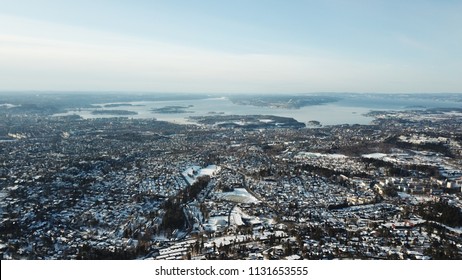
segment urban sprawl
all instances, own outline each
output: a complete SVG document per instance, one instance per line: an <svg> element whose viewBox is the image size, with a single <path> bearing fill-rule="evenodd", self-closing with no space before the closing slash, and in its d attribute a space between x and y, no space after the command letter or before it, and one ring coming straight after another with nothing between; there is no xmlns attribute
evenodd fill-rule
<svg viewBox="0 0 462 280"><path fill-rule="evenodd" d="M266 117L244 118L231 127L217 124L177 124L149 119L133 119L129 117L84 119L77 116L54 116L44 113L10 113L11 105L3 104L0 117L0 250L2 259L320 259L462 259L462 111L454 109L387 111L374 111L369 114L375 118L371 125L343 125L323 126L313 123L303 127L278 126L277 120ZM268 128L260 125L272 123Z"/></svg>

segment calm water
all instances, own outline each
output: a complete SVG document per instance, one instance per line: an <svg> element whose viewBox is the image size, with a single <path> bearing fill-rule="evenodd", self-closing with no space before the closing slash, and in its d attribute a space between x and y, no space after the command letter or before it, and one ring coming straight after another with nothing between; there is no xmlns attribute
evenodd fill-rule
<svg viewBox="0 0 462 280"><path fill-rule="evenodd" d="M325 125L350 124L368 124L374 119L363 115L373 110L400 110L418 106L429 108L436 107L454 107L454 103L442 101L412 99L396 99L387 97L365 96L351 96L340 101L323 105L309 106L298 109L288 109L261 107L235 104L226 98L213 98L198 100L190 100L131 102L130 104L138 106L123 106L112 108L103 108L107 110L123 110L134 111L138 113L137 115L130 115L129 118L151 118L178 123L191 123L188 119L189 116L197 116L210 115L210 112L216 112L223 113L227 115L248 115L252 114L263 115L274 115L287 117L291 117L301 122L306 122L314 120L318 121ZM187 107L193 105L189 108L185 108L186 111L193 111L186 113L177 113L163 114L149 111L154 108L161 108L167 106L180 106ZM79 111L70 111L65 114L56 114L59 115L68 115L77 114L84 118L118 117L113 115L94 115L90 113L95 109L83 109ZM102 106L107 104L94 104ZM459 102L456 106L460 106Z"/></svg>

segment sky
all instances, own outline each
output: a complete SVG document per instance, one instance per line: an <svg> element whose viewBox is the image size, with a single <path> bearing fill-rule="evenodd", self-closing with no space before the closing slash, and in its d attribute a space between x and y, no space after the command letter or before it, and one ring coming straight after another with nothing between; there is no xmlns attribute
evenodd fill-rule
<svg viewBox="0 0 462 280"><path fill-rule="evenodd" d="M297 0L201 0L192 1L168 0L163 1L149 0L0 0L0 90L79 91L120 91L210 93L299 93L322 92L383 92L387 93L462 92L462 0L328 0L323 1Z"/></svg>

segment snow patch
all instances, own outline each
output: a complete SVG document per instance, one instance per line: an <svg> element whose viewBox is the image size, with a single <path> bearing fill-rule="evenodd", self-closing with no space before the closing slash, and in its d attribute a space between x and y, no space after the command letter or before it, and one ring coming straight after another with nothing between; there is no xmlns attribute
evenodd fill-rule
<svg viewBox="0 0 462 280"><path fill-rule="evenodd" d="M387 154L379 153L373 153L369 154L366 154L362 155L362 157L367 158L378 159L382 159L387 156Z"/></svg>
<svg viewBox="0 0 462 280"><path fill-rule="evenodd" d="M348 157L342 154L327 154L308 152L301 152L295 157L302 158L307 158L320 157L335 158L337 159L342 158L346 158Z"/></svg>
<svg viewBox="0 0 462 280"><path fill-rule="evenodd" d="M233 190L235 191L229 192L224 192L220 194L218 194L221 199L237 203L256 203L259 201L254 196L249 193L246 189L242 188L237 188Z"/></svg>
<svg viewBox="0 0 462 280"><path fill-rule="evenodd" d="M0 107L8 108L8 109L10 108L19 107L19 105L15 105L7 103L2 103L4 104L0 104Z"/></svg>
<svg viewBox="0 0 462 280"><path fill-rule="evenodd" d="M204 176L208 176L212 177L221 170L221 167L220 167L216 165L208 165L207 167L203 168L199 166L193 166L189 167L184 171L181 173L189 185L191 185L195 183L199 177Z"/></svg>
<svg viewBox="0 0 462 280"><path fill-rule="evenodd" d="M211 232L215 232L225 228L228 224L228 216L213 216L208 219L208 223L207 223L203 225L205 230Z"/></svg>

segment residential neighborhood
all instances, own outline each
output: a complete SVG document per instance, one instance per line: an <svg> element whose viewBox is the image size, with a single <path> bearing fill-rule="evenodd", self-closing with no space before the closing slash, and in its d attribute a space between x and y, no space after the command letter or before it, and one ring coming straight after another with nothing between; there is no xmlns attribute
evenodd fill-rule
<svg viewBox="0 0 462 280"><path fill-rule="evenodd" d="M3 106L0 127L0 252L2 259L252 259L461 259L462 253L462 130L462 115L458 111L438 110L370 112L375 120L369 125L339 125L307 127L232 127L209 124L179 124L151 119L136 119L125 117L83 119L78 116L52 116L45 114L11 113L11 106Z"/></svg>

